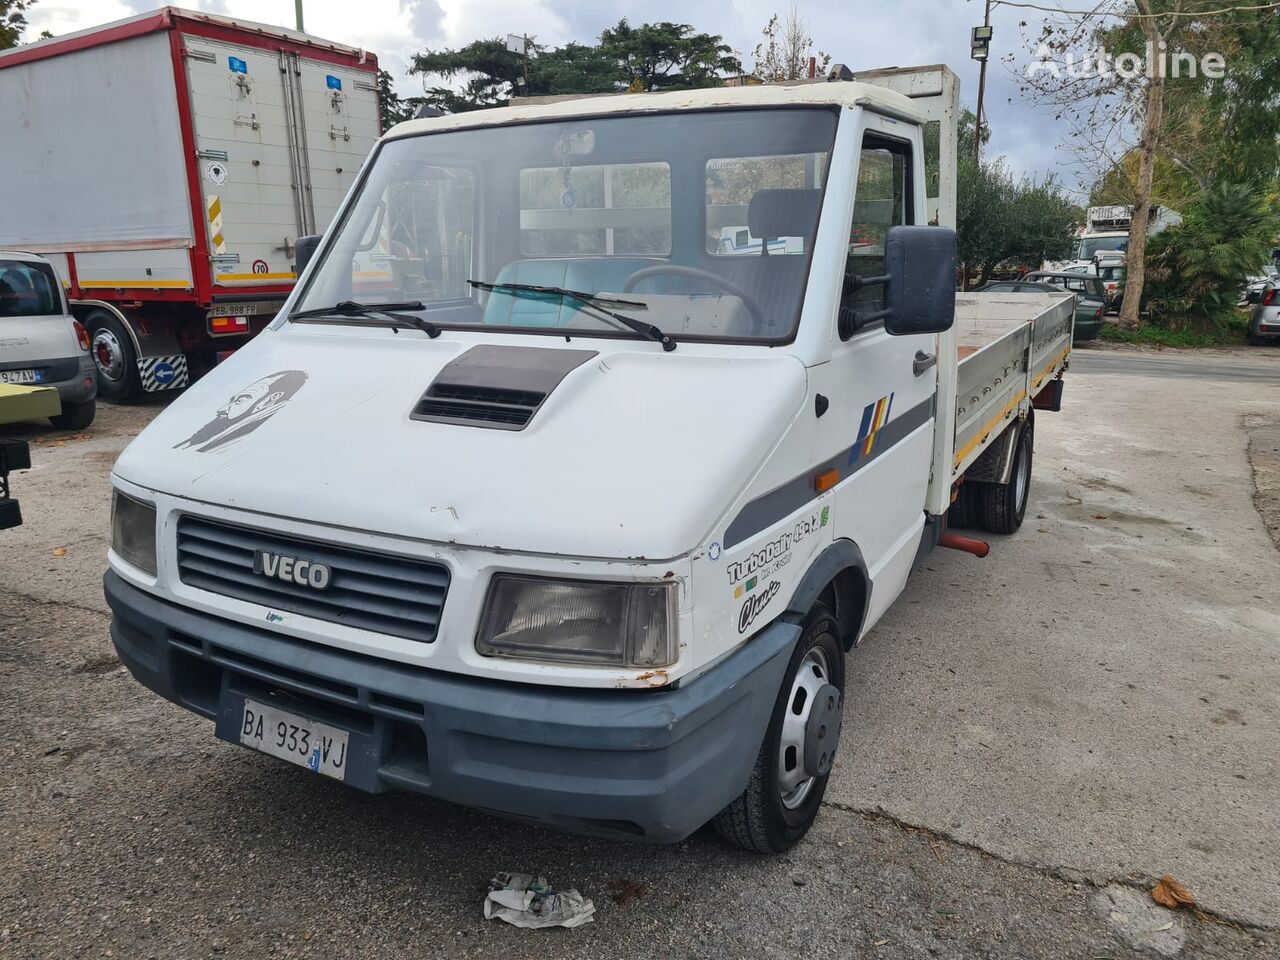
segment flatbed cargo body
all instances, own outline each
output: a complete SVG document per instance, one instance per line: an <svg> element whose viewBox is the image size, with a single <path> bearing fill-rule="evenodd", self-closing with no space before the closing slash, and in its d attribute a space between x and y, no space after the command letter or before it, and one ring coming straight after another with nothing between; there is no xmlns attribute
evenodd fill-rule
<svg viewBox="0 0 1280 960"><path fill-rule="evenodd" d="M376 58L369 53L280 28L168 7L138 17L0 52L0 128L24 132L6 142L6 176L0 184L0 247L44 254L55 264L75 310L94 336L105 395L178 387L265 325L294 285L296 238L321 232L337 209L380 131Z"/></svg>

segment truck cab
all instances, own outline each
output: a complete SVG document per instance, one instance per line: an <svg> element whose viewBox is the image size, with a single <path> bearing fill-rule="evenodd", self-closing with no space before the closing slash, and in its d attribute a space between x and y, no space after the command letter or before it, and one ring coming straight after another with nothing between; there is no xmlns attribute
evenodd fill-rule
<svg viewBox="0 0 1280 960"><path fill-rule="evenodd" d="M123 452L113 471L115 506L106 588L120 657L148 688L214 721L217 735L368 790L399 788L575 831L671 843L712 819L728 840L762 853L783 850L804 835L816 815L839 743L846 654L898 596L918 558L940 539L965 471L980 462L992 530L1020 522L1030 476L1030 399L1061 375L1070 346L1070 296L1018 299L999 317L956 327L954 232L929 224L921 111L908 97L871 83L838 82L635 95L513 107L412 121L384 135L282 312L268 330L177 400ZM962 398L957 357L998 337L1009 349L981 369L993 384ZM744 230L759 244L745 253L723 239Z"/></svg>

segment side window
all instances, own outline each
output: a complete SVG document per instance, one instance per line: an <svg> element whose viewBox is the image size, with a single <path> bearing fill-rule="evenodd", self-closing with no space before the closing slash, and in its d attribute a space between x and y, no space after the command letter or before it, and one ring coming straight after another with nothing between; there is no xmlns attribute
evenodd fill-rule
<svg viewBox="0 0 1280 960"><path fill-rule="evenodd" d="M846 339L864 325L859 317L884 308L884 285L861 285L857 278L881 276L885 270L885 243L889 227L913 223L913 199L911 193L911 147L905 143L867 135L861 151L840 313L840 332Z"/></svg>

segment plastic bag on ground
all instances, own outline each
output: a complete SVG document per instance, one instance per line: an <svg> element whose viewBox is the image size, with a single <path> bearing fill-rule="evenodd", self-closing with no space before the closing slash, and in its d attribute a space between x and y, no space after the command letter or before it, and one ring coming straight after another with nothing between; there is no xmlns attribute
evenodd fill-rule
<svg viewBox="0 0 1280 960"><path fill-rule="evenodd" d="M538 928L554 926L573 927L592 921L595 908L591 899L583 897L577 890L555 891L544 877L515 873L499 873L491 880L484 904L484 915L487 920L496 917L518 927L527 928Z"/></svg>

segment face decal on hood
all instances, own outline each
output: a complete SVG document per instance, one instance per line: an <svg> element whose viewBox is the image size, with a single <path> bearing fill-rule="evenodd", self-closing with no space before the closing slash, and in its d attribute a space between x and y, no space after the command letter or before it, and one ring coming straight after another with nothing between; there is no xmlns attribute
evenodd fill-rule
<svg viewBox="0 0 1280 960"><path fill-rule="evenodd" d="M235 393L217 411L214 418L185 440L174 445L173 449L196 447L197 452L206 452L223 446L255 430L278 412L298 391L307 380L306 372L286 369L261 378Z"/></svg>

